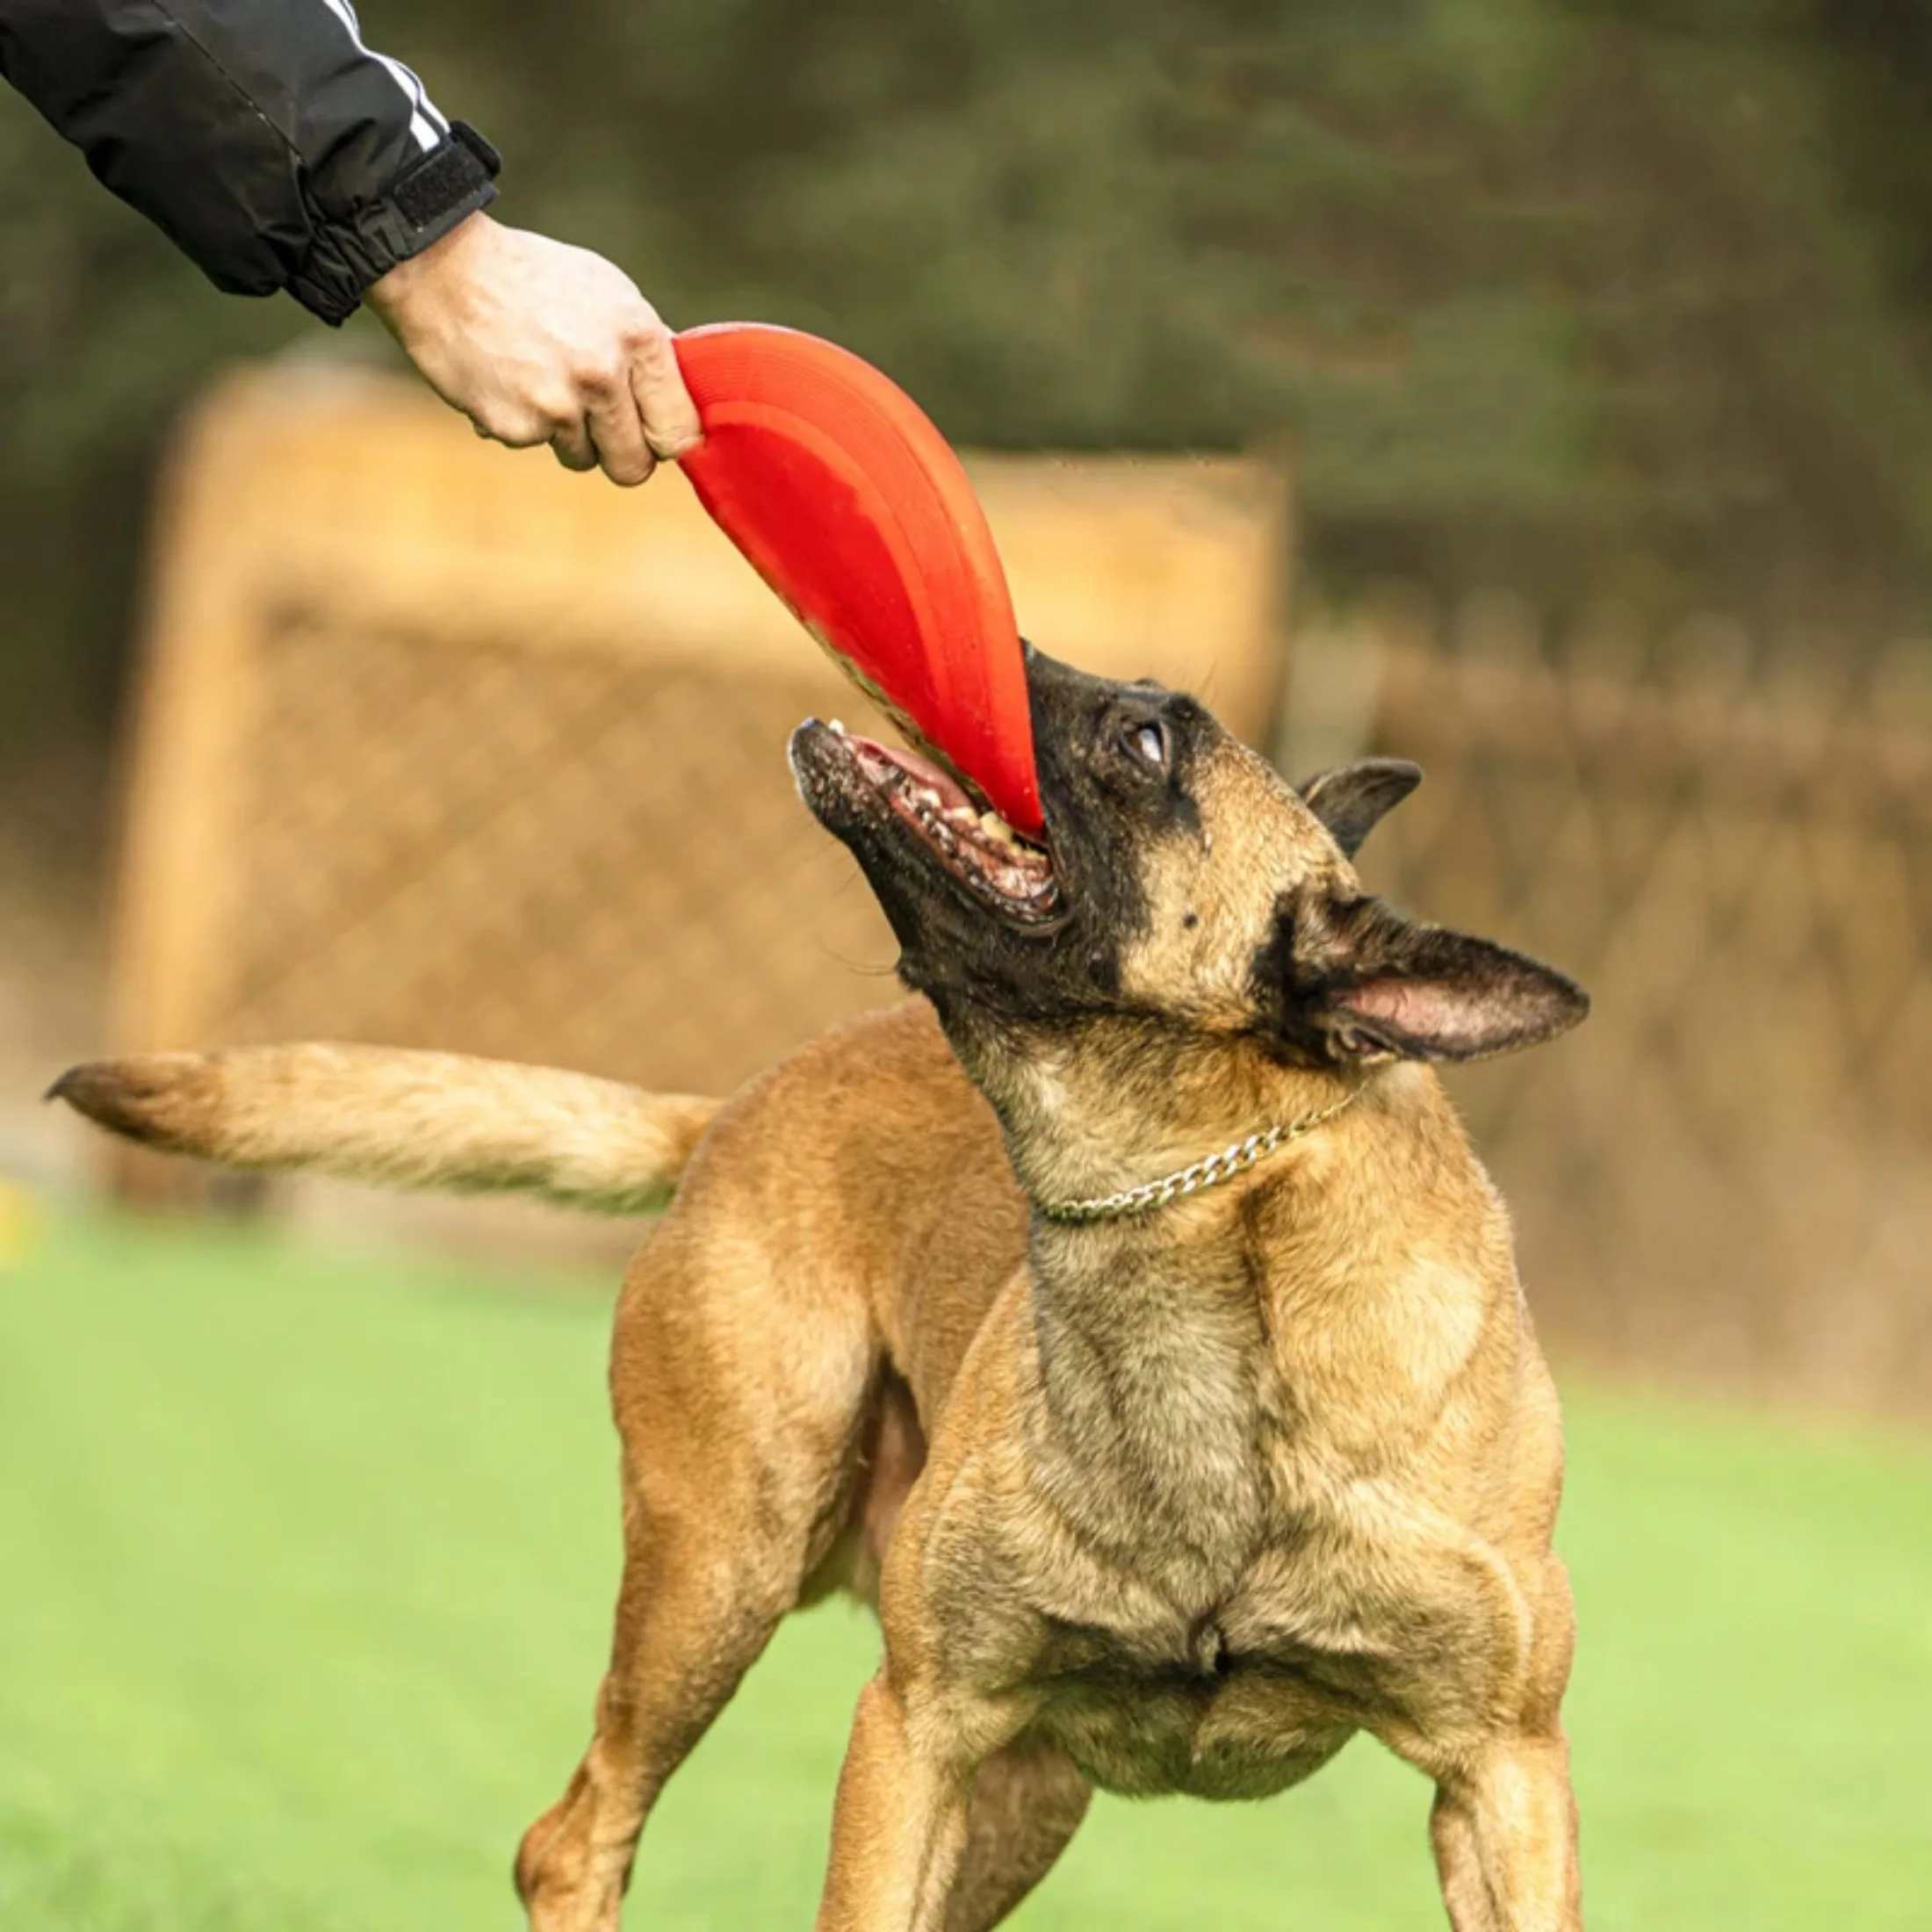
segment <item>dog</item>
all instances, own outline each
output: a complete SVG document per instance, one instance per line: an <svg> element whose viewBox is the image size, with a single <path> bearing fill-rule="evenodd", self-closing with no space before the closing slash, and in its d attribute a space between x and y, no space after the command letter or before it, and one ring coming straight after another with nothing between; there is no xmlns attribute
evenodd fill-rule
<svg viewBox="0 0 1932 1932"><path fill-rule="evenodd" d="M254 1167L317 1169L418 1186L522 1190L619 1213L675 1194L631 1266L616 1311L610 1385L623 1447L624 1564L613 1648L583 1763L519 1848L515 1878L535 1932L611 1932L651 1806L789 1611L841 1589L877 1606L884 1658L859 1702L839 1786L818 1925L827 1932L983 1932L1041 1881L1078 1827L1092 1791L1251 1799L1296 1784L1366 1731L1434 1781L1431 1845L1455 1932L1569 1932L1582 1924L1575 1810L1560 1712L1574 1647L1570 1590L1551 1543L1563 1467L1559 1405L1519 1289L1507 1217L1431 1068L1546 1041L1584 1017L1587 997L1559 972L1487 941L1411 920L1363 891L1350 861L1420 772L1390 759L1348 764L1294 789L1186 696L1091 677L1030 650L1026 660L1047 830L1040 846L1017 840L939 762L811 721L794 734L790 761L805 804L857 857L900 943L908 999L811 1043L723 1103L451 1056L316 1045L130 1058L75 1069L54 1090L99 1122L152 1144Z"/></svg>

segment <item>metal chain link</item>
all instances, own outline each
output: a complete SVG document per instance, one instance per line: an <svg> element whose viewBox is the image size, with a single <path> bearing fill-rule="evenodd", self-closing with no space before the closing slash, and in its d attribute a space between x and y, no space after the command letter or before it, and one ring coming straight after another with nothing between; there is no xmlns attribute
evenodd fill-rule
<svg viewBox="0 0 1932 1932"><path fill-rule="evenodd" d="M1039 1211L1048 1221L1082 1223L1145 1214L1241 1175L1274 1150L1329 1122L1355 1102L1364 1089L1359 1085L1333 1105L1290 1123L1272 1126L1161 1179L1103 1196L1039 1205Z"/></svg>

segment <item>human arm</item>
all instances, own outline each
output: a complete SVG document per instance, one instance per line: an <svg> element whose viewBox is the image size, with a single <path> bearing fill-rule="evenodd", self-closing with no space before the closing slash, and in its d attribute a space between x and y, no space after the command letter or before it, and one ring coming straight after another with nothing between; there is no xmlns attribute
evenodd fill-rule
<svg viewBox="0 0 1932 1932"><path fill-rule="evenodd" d="M698 440L698 425L662 322L624 273L586 250L498 226L481 213L494 196L498 156L473 129L445 119L410 70L364 45L350 0L0 0L0 70L83 155L104 184L157 223L224 291L263 296L284 288L327 322L339 324L367 298L436 390L487 434L515 445L549 441L569 467L602 464L620 482L642 481L658 455L677 455Z"/></svg>

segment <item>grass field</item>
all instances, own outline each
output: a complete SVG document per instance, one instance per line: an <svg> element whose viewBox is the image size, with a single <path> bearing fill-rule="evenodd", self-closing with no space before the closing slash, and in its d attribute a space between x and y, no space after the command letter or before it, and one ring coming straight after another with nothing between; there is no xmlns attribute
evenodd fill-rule
<svg viewBox="0 0 1932 1932"><path fill-rule="evenodd" d="M0 1280L0 1926L25 1932L434 1932L515 1925L506 1864L522 1826L559 1791L583 1742L615 1575L614 1445L602 1406L603 1308L595 1296L461 1270L291 1251L264 1235L69 1222ZM1562 1539L1576 1579L1583 1638L1571 1712L1594 1932L1923 1931L1932 1918L1932 1447L1856 1441L1583 1389L1571 1394L1572 1475ZM1359 1932L1439 1925L1424 1838L1426 1786L1363 1742L1309 1786L1262 1806L1100 1804L1066 1860L1016 1922L1028 1928L1305 1928ZM809 1924L846 1717L876 1649L870 1625L837 1604L793 1621L662 1805L645 1838L629 1922L655 1929Z"/></svg>

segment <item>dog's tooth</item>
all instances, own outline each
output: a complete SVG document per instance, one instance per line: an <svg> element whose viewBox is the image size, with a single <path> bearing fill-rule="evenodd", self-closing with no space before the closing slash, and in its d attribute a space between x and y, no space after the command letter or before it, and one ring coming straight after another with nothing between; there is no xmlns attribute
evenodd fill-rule
<svg viewBox="0 0 1932 1932"><path fill-rule="evenodd" d="M840 737L847 736L847 728L840 719L834 717L828 721L828 728L831 732Z"/></svg>

